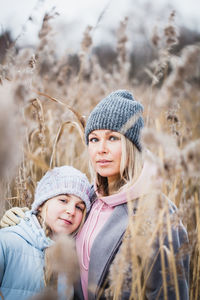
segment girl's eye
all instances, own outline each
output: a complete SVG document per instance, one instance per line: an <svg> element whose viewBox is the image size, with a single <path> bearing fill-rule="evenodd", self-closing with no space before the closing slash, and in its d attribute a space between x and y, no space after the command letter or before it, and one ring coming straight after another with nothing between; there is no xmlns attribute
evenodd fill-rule
<svg viewBox="0 0 200 300"><path fill-rule="evenodd" d="M64 203L67 203L67 199L64 199L61 198L58 200Z"/></svg>
<svg viewBox="0 0 200 300"><path fill-rule="evenodd" d="M81 206L77 205L76 208L81 211L83 212L84 208L85 207Z"/></svg>
<svg viewBox="0 0 200 300"><path fill-rule="evenodd" d="M99 140L95 137L91 137L89 140L89 142L94 143L98 141Z"/></svg>

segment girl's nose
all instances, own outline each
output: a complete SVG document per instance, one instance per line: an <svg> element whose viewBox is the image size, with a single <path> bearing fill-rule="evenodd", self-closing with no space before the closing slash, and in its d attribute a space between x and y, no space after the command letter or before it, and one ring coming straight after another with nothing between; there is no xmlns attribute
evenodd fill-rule
<svg viewBox="0 0 200 300"><path fill-rule="evenodd" d="M66 208L66 212L71 215L74 215L75 213L75 205L73 204L68 203Z"/></svg>

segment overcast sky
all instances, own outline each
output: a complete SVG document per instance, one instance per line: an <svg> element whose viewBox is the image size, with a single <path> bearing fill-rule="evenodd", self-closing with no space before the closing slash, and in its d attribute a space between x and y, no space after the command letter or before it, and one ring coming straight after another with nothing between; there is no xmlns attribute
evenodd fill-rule
<svg viewBox="0 0 200 300"><path fill-rule="evenodd" d="M76 40L79 41L86 26L87 25L95 26L99 17L106 7L106 9L95 35L96 41L110 38L109 31L106 32L105 28L116 28L121 20L131 11L133 16L137 16L136 21L148 22L150 20L154 23L161 20L167 7L166 15L173 7L177 12L177 20L186 26L200 31L200 0L114 0L0 0L0 33L8 28L12 33L13 39L20 35L18 44L34 44L37 40L37 32L41 25L42 17L46 11L50 12L54 6L59 15L54 22L57 24L58 34L67 36L68 44L73 44ZM149 15L148 18L142 19L142 14L148 14L148 10L150 15L153 10L153 15L152 21ZM151 10L147 3L155 8ZM30 15L33 21L27 21Z"/></svg>

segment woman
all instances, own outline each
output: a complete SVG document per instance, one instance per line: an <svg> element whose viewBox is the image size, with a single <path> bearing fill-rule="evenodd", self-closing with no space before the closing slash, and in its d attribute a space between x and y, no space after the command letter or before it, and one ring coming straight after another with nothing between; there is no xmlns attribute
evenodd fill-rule
<svg viewBox="0 0 200 300"><path fill-rule="evenodd" d="M150 166L148 162L144 163L143 158L144 151L141 144L141 131L144 125L142 116L143 106L134 99L131 93L125 90L120 90L112 93L98 104L91 113L88 119L85 130L85 136L90 158L90 166L95 178L95 187L98 198L93 204L87 219L76 239L76 244L81 270L81 284L76 289L76 295L75 299L83 299L82 292L83 290L84 299L102 299L105 297L104 292L107 280L111 265L118 251L119 251L128 222L127 198L131 199L134 205L133 210L135 213L138 201L133 201L140 198L142 202L150 190L151 183L151 179L155 173L155 167ZM144 294L144 299L164 299L163 282L161 272L161 259L159 253L153 252L157 258L153 268L151 274L146 282L146 286ZM182 273L178 281L178 292L181 299L188 299L188 287L189 259L187 255L184 259L180 259L179 264L182 268ZM187 234L181 223L178 227L173 229L173 236L172 241L174 253L177 253L182 244L187 241ZM177 291L168 284L164 294L171 300L176 298ZM121 292L119 299L129 299L131 292L131 287ZM168 201L170 213L173 214L176 210L175 206ZM165 238L165 244L169 249L169 241Z"/></svg>
<svg viewBox="0 0 200 300"><path fill-rule="evenodd" d="M95 179L94 187L97 195L97 199L93 203L86 221L76 238L76 246L80 264L80 282L75 288L75 299L104 299L108 297L108 293L111 282L108 280L112 265L118 260L118 255L123 247L129 225L129 215L135 220L140 203L145 203L144 208L149 214L155 206L147 201L152 187L152 179L156 174L155 166L144 160L145 151L141 144L141 131L144 125L142 114L143 106L133 98L132 94L124 89L112 93L100 102L91 113L88 119L85 130L85 136L90 158L90 168ZM169 274L162 276L162 261L163 257L161 249L165 249L165 253L170 253L178 254L179 250L183 244L188 242L186 232L180 221L176 227L171 226L171 232L170 243L166 232L163 237L163 246L159 245L161 241L158 235L154 239L154 249L150 256L149 264L143 266L148 270L146 278L145 273L141 275L144 287L143 292L143 299L166 299L175 300L178 292L180 300L189 300L188 289L189 259L188 255L178 258L178 264L181 276L177 276L176 286L171 285ZM131 256L128 261L129 265L124 275L129 275L127 286L122 285L116 299L140 299L133 292L134 278L131 273L135 266ZM167 209L171 215L175 215L176 208L166 197L162 197L162 203L167 203ZM164 220L168 217L165 212L161 226L166 227ZM141 260L142 244L139 248L138 259ZM164 255L165 267L168 268L169 264L165 254ZM135 247L135 243L131 239L130 248ZM131 214L128 208L132 202Z"/></svg>

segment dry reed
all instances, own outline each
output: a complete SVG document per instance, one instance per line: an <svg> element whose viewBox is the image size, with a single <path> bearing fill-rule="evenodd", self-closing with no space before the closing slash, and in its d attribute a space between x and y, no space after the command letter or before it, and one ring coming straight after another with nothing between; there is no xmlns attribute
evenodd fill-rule
<svg viewBox="0 0 200 300"><path fill-rule="evenodd" d="M154 154L154 162L158 169L158 175L163 177L161 189L179 208L178 215L188 231L190 246L185 248L180 255L184 255L184 251L191 254L190 273L190 299L200 299L200 214L199 199L200 193L199 142L200 132L199 121L200 113L199 90L200 48L198 44L185 47L179 55L172 54L173 47L178 41L177 29L174 25L174 13L172 13L163 33L155 34L152 40L159 57L146 68L152 80L151 84L143 85L129 79L130 63L126 47L127 40L126 29L128 19L123 20L118 29L117 56L117 64L106 70L102 68L92 53L92 28L88 27L85 32L78 57L79 65L76 72L69 72L71 68L66 57L57 58L54 49L51 22L51 16L45 15L43 24L39 34L40 42L35 50L23 49L17 53L12 45L0 69L1 99L0 122L0 165L1 185L4 189L1 198L1 214L11 206L31 206L36 183L48 168L65 164L73 165L89 175L87 151L83 141L83 133L84 119L100 99L115 89L124 88L131 90L135 96L145 107L144 116L149 128L144 132L144 143ZM131 289L131 299L143 299L146 284L153 263L151 259L154 248L155 237L159 235L159 243L163 241L164 233L171 242L170 227L179 221L170 218L164 200L154 194L148 199L142 199L141 204L140 217L131 218L122 246L110 271L110 290L106 292L108 299L120 299L122 290ZM166 300L166 272L169 271L176 291L177 299L180 299L177 284L177 274L176 259L170 241L168 250L162 246L160 254L162 263L163 289ZM169 259L170 270L166 270L165 257ZM50 299L48 292L39 299ZM122 272L115 272L119 265ZM131 278L131 288L129 284L128 273ZM129 202L129 212L133 208ZM165 223L161 222L165 215ZM152 204L150 209L148 201ZM147 219L151 215L151 220Z"/></svg>

